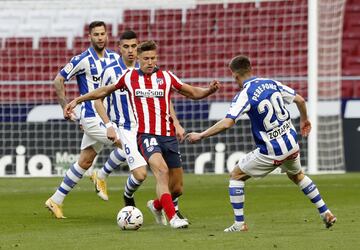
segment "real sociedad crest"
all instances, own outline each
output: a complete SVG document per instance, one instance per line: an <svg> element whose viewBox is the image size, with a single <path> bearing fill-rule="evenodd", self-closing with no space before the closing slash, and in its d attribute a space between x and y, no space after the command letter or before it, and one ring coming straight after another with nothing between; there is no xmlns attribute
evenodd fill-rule
<svg viewBox="0 0 360 250"><path fill-rule="evenodd" d="M157 78L156 81L158 85L162 85L164 82L165 81L161 78Z"/></svg>

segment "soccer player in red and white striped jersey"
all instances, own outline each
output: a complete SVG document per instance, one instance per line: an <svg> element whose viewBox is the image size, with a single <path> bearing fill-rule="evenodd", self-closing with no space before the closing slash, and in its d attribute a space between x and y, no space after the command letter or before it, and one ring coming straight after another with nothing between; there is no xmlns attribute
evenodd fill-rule
<svg viewBox="0 0 360 250"><path fill-rule="evenodd" d="M119 80L117 84L109 85L100 88L85 95L78 97L66 106L64 112L64 116L70 115L75 106L84 101L102 98L121 88L127 89L138 124L138 144L142 154L147 161L157 181L156 185L157 199L148 202L148 206L154 215L158 223L163 223L161 215L161 209L165 212L172 228L183 228L188 226L188 221L180 218L175 214L175 210L172 200L172 196L181 195L182 191L182 182L183 172L180 154L178 148L178 142L175 136L175 129L170 113L170 108L171 91L175 90L188 98L196 100L204 98L216 92L220 87L220 83L215 80L211 82L207 88L195 87L184 83L169 71L160 70L157 66L157 44L153 41L144 41L137 47L140 69L136 69L128 70Z"/></svg>

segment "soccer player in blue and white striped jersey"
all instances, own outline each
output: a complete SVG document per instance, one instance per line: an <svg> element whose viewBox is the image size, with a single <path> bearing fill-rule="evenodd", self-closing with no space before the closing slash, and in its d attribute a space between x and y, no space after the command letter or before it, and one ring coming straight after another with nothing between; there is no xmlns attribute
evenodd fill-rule
<svg viewBox="0 0 360 250"><path fill-rule="evenodd" d="M106 65L119 59L119 54L105 48L108 40L105 23L101 21L94 21L89 26L89 38L91 45L88 49L79 55L73 57L69 63L63 68L55 78L54 83L59 103L64 108L67 103L65 95L65 90L64 83L74 77L76 78L80 94L83 95L99 87L101 78L101 74ZM54 214L56 218L64 218L62 210L62 204L65 197L70 192L83 176L87 169L91 167L96 156L102 149L104 145L120 145L119 139L113 141L107 138L107 128L97 113L94 106L94 101L87 101L81 107L80 122L84 130L84 134L82 139L80 156L77 162L72 165L66 172L63 180L57 190L45 203L46 207ZM125 153L119 147L112 152L119 161L125 161ZM103 193L104 187L100 182L98 187L98 196L102 195L105 200L107 199L106 189ZM65 119L76 120L75 114L64 114ZM115 124L109 124L116 128Z"/></svg>
<svg viewBox="0 0 360 250"><path fill-rule="evenodd" d="M309 177L305 175L301 169L299 150L299 146L297 140L297 134L292 124L289 113L284 104L295 103L300 113L300 128L302 136L307 136L311 129L311 124L308 119L306 105L304 99L292 89L275 80L255 77L252 76L252 72L250 60L244 56L237 56L231 60L229 67L234 78L242 90L234 97L230 108L225 118L221 120L211 127L200 133L191 133L187 135L187 140L192 143L219 133L233 126L240 117L242 115L246 113L250 118L253 136L256 144L256 149L246 155L243 159L239 161L230 174L229 189L230 201L232 205L235 217L235 223L223 231L228 232L245 231L249 230L244 221L244 191L245 181L251 177L259 178L264 177L279 166L288 176L303 192L317 208L320 215L327 229L335 223L336 218L327 207L320 195L316 186Z"/></svg>
<svg viewBox="0 0 360 250"><path fill-rule="evenodd" d="M127 90L122 89L114 92L103 100L99 99L95 101L95 107L105 124L112 122L116 124L120 131L119 136L121 142L125 149L126 157L131 174L129 176L125 186L124 196L125 206L135 206L135 202L133 197L135 192L140 186L147 176L147 164L145 160L138 150L137 139L137 122L135 118ZM102 73L101 80L101 86L105 86L111 84L115 84L123 73L134 68L138 69L139 65L137 61L137 49L138 41L136 33L130 30L126 30L120 37L119 48L121 56L115 61L105 67ZM106 177L118 166L116 155L110 154L110 160L101 169L94 173L93 179L104 182ZM114 130L109 130L110 134Z"/></svg>

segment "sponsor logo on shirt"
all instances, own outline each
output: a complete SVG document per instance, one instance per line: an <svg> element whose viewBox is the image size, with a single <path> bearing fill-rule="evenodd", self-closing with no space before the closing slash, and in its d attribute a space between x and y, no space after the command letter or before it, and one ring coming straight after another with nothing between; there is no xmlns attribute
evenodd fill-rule
<svg viewBox="0 0 360 250"><path fill-rule="evenodd" d="M291 126L290 125L290 120L287 120L280 126L267 133L268 137L270 140L275 139L282 136L288 132Z"/></svg>
<svg viewBox="0 0 360 250"><path fill-rule="evenodd" d="M135 89L135 96L137 97L154 98L160 97L164 97L164 90L162 89L155 90L153 89Z"/></svg>

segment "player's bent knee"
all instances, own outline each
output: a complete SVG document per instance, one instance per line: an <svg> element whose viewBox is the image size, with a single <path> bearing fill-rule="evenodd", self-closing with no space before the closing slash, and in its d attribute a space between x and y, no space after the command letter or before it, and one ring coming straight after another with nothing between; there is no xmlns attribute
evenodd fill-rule
<svg viewBox="0 0 360 250"><path fill-rule="evenodd" d="M248 178L244 178L248 176L243 172L241 170L237 165L230 173L230 179L235 180L245 180Z"/></svg>
<svg viewBox="0 0 360 250"><path fill-rule="evenodd" d="M303 172L304 171L302 171L298 172L299 173L293 175L289 173L287 173L288 178L296 184L298 184L305 176Z"/></svg>
<svg viewBox="0 0 360 250"><path fill-rule="evenodd" d="M141 181L141 182L145 180L147 176L147 174L146 167L140 167L138 168L137 168L133 170L133 174L136 180Z"/></svg>

